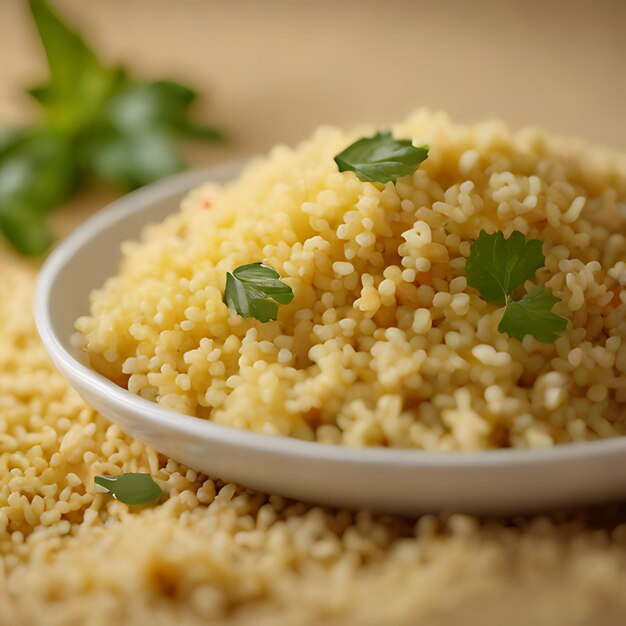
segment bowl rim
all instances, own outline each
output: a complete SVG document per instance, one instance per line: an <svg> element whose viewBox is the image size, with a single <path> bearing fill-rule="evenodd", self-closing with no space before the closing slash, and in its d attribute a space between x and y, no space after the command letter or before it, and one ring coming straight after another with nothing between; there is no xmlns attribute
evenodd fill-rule
<svg viewBox="0 0 626 626"><path fill-rule="evenodd" d="M121 407L143 416L160 426L177 430L200 439L210 439L214 442L285 457L294 456L327 460L341 463L389 466L410 466L426 468L453 468L476 469L507 466L516 467L541 464L553 465L577 461L592 460L599 456L610 456L626 454L626 436L589 441L558 444L552 447L520 449L512 448L471 451L434 451L381 447L357 447L320 443L232 428L199 417L182 414L140 397L121 387L79 361L65 348L52 322L49 301L56 279L63 268L70 264L75 253L89 243L103 230L137 213L149 212L151 203L169 196L183 192L212 179L227 180L241 171L242 162L227 162L204 170L194 170L173 175L132 192L110 203L95 213L75 229L54 248L40 270L37 282L34 308L36 326L43 343L56 365L72 381L76 380L93 395L105 398L107 404Z"/></svg>

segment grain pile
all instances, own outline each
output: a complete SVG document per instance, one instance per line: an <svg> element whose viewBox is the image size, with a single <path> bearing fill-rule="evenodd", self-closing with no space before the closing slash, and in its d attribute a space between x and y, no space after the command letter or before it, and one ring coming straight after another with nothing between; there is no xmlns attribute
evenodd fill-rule
<svg viewBox="0 0 626 626"><path fill-rule="evenodd" d="M78 340L97 370L142 396L170 408L233 427L332 443L446 450L471 450L500 447L536 447L626 434L626 159L530 128L513 134L502 123L490 121L474 126L455 125L444 115L422 111L392 127L395 136L431 145L429 157L414 174L383 185L362 182L352 173L339 173L332 157L358 138L372 134L372 127L346 132L326 127L296 148L278 147L224 189L210 184L193 192L176 215L147 229L143 241L127 243L120 273L94 294L91 315L78 320ZM536 279L556 294L570 325L554 344L541 344L527 334L522 342L498 331L502 306L486 302L467 282L465 267L471 246L481 230L519 233L542 242L546 260ZM253 261L273 266L295 292L294 302L281 308L277 322L262 323L233 313L222 301L226 272Z"/></svg>
<svg viewBox="0 0 626 626"><path fill-rule="evenodd" d="M0 255L3 296L0 300L0 625L5 626L171 626L229 625L272 626L308 624L339 626L479 625L542 626L590 625L617 626L626 614L626 528L623 510L610 508L595 514L607 530L594 530L584 516L541 518L506 523L459 516L413 520L325 510L254 493L201 476L159 455L122 433L83 403L56 373L37 338L30 313L34 273ZM93 474L120 471L150 471L168 494L165 502L155 507L134 511L102 494L93 495Z"/></svg>

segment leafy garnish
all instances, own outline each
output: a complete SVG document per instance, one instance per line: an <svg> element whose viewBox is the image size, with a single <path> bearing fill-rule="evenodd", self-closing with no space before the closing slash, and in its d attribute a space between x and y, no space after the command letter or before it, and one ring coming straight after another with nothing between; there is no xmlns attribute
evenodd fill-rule
<svg viewBox="0 0 626 626"><path fill-rule="evenodd" d="M292 289L280 280L280 274L272 268L261 263L253 263L238 267L233 273L227 272L224 301L229 308L233 309L243 317L253 317L262 322L266 322L277 319L278 304L290 304L294 296Z"/></svg>
<svg viewBox="0 0 626 626"><path fill-rule="evenodd" d="M563 332L567 326L567 320L552 312L552 308L560 301L550 290L539 285L523 296L520 300L508 302L502 319L498 327L499 332L504 332L521 341L525 335L531 335L541 342L546 343L553 343L558 337L558 333Z"/></svg>
<svg viewBox="0 0 626 626"><path fill-rule="evenodd" d="M410 139L394 140L390 131L379 132L370 138L362 138L349 146L334 158L340 172L353 171L361 181L385 183L394 182L400 177L413 174L419 166L428 156L429 146L414 147Z"/></svg>
<svg viewBox="0 0 626 626"><path fill-rule="evenodd" d="M150 475L142 473L126 473L118 476L95 476L93 481L97 484L105 488L117 499L126 504L133 505L140 505L149 504L159 499L163 492Z"/></svg>
<svg viewBox="0 0 626 626"><path fill-rule="evenodd" d="M526 280L532 278L537 270L545 264L545 258L542 252L542 243L538 240L526 240L522 232L514 231L507 240L501 230L491 235L482 230L478 238L473 244L466 268L467 280L469 285L479 290L485 300L504 303L509 295Z"/></svg>
<svg viewBox="0 0 626 626"><path fill-rule="evenodd" d="M551 343L557 339L557 333L564 331L568 320L556 314L551 310L559 301L550 290L541 286L535 288L518 300L513 299L513 292L526 281L534 277L535 272L545 264L541 241L537 240L527 240L522 233L514 231L507 240L501 231L489 235L483 229L472 246L466 267L467 284L477 289L485 300L505 305L504 315L497 329L521 341L527 334L544 343Z"/></svg>
<svg viewBox="0 0 626 626"><path fill-rule="evenodd" d="M33 129L14 135L12 141L5 144L4 149L0 149L0 229L11 243L24 254L37 255L48 247L53 239L46 222L47 215L52 207L67 198L75 188L77 183L75 166L71 143L59 133L45 129Z"/></svg>
<svg viewBox="0 0 626 626"><path fill-rule="evenodd" d="M50 127L71 131L81 127L87 122L93 121L100 113L104 103L126 79L125 71L118 67L105 67L77 31L67 25L45 0L29 0L30 9L47 58L50 75L49 83L32 87L28 92L43 108L47 123Z"/></svg>
<svg viewBox="0 0 626 626"><path fill-rule="evenodd" d="M138 82L122 67L103 64L77 31L68 26L45 0L29 0L32 15L47 57L50 75L49 82L31 88L27 91L42 109L43 122L29 128L0 131L0 231L18 251L28 255L42 254L54 240L47 223L50 212L74 193L89 176L94 175L125 190L130 190L181 169L186 165L175 149L176 138L220 139L221 135L216 129L195 124L189 120L189 109L198 96L192 89L171 81Z"/></svg>

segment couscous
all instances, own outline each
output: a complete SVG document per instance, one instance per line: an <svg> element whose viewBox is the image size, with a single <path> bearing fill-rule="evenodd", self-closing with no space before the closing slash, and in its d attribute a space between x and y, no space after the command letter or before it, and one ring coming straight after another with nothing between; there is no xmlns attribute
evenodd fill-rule
<svg viewBox="0 0 626 626"><path fill-rule="evenodd" d="M223 187L209 183L189 193L180 210L161 223L147 227L140 241L125 243L119 273L93 294L90 313L76 322L76 343L88 353L93 368L133 392L174 410L237 428L337 444L447 450L474 450L501 447L533 447L626 434L626 158L529 128L513 133L497 120L470 126L454 125L445 115L422 110L370 139L407 138L404 145L429 147L414 171L380 183L360 175L337 156L378 129L363 126L348 132L325 127L294 149L280 146L247 167L239 179ZM542 334L506 327L510 293L503 293L502 302L477 287L467 263L482 232L510 243L536 242L537 261L513 285L526 299L543 296L555 330ZM246 274L261 267L273 272L262 319L251 314L248 304L263 303L257 275L248 285L256 296L237 309L235 286L244 297Z"/></svg>

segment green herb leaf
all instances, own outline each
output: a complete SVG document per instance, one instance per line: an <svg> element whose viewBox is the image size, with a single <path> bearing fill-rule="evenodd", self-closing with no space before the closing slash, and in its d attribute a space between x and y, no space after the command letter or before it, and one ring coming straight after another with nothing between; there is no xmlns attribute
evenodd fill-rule
<svg viewBox="0 0 626 626"><path fill-rule="evenodd" d="M82 75L89 65L93 69L103 69L94 53L85 43L81 36L64 22L48 3L43 0L29 0L30 8L43 45L46 53L51 75L51 86L55 89L66 92L72 91L76 89Z"/></svg>
<svg viewBox="0 0 626 626"><path fill-rule="evenodd" d="M72 143L66 137L43 130L33 131L16 135L12 144L6 143L3 151L0 147L0 230L20 253L33 256L46 252L52 242L52 237L46 223L46 217L51 210L71 194L77 183L74 154Z"/></svg>
<svg viewBox="0 0 626 626"><path fill-rule="evenodd" d="M62 135L44 130L38 130L17 138L11 146L0 152L0 210L19 203L29 205L31 210L40 208L45 212L47 204L54 204L66 198L73 188L75 167L72 142Z"/></svg>
<svg viewBox="0 0 626 626"><path fill-rule="evenodd" d="M477 289L486 300L496 302L505 303L507 297L526 280L532 278L537 270L545 264L545 258L542 252L542 243L538 240L526 240L522 233L514 231L507 240L501 231L488 235L483 229L472 246L466 267L467 281L469 285Z"/></svg>
<svg viewBox="0 0 626 626"><path fill-rule="evenodd" d="M30 89L30 94L45 108L50 124L57 128L74 129L97 116L104 102L119 86L124 80L125 72L119 68L109 68L104 66L77 32L66 24L45 0L29 0L30 8L46 54L50 71L50 83Z"/></svg>
<svg viewBox="0 0 626 626"><path fill-rule="evenodd" d="M212 128L193 124L188 118L190 108L197 97L196 92L181 84L164 80L141 82L134 80L123 67L104 65L78 32L64 21L46 0L29 0L30 10L48 60L50 78L27 91L41 107L45 116L42 124L30 128L0 131L0 231L22 254L39 255L48 248L52 240L47 224L47 215L78 188L84 179L93 174L126 190L133 189L180 170L185 165L175 149L174 138L185 137L214 141L220 138L219 132Z"/></svg>
<svg viewBox="0 0 626 626"><path fill-rule="evenodd" d="M552 309L560 300L553 295L550 289L538 286L517 301L511 301L507 304L504 315L498 327L499 332L504 332L521 341L525 335L531 335L541 343L552 343L558 338L558 334L566 329L568 320L554 313Z"/></svg>
<svg viewBox="0 0 626 626"><path fill-rule="evenodd" d="M385 131L368 138L363 138L352 144L334 158L340 172L353 171L363 181L385 183L390 181L395 183L397 178L412 174L428 156L429 146L415 147L409 139L394 140L390 131Z"/></svg>
<svg viewBox="0 0 626 626"><path fill-rule="evenodd" d="M227 272L224 301L229 308L233 309L243 317L253 317L262 322L266 322L277 318L278 304L289 304L293 299L294 295L292 289L281 281L278 272L270 267L257 262L238 267L233 273Z"/></svg>
<svg viewBox="0 0 626 626"><path fill-rule="evenodd" d="M36 85L27 89L27 92L36 102L45 107L47 105L50 98L50 86L46 84L42 84L40 85Z"/></svg>
<svg viewBox="0 0 626 626"><path fill-rule="evenodd" d="M91 140L87 147L89 169L95 173L102 179L126 190L131 190L184 169L185 164L176 151L170 136L158 130L145 130L143 133L123 134L111 131Z"/></svg>
<svg viewBox="0 0 626 626"><path fill-rule="evenodd" d="M95 476L93 481L97 484L105 488L117 499L129 505L142 505L154 502L162 496L162 491L150 475L141 473L126 473L118 476Z"/></svg>
<svg viewBox="0 0 626 626"><path fill-rule="evenodd" d="M44 217L37 212L26 209L17 209L11 211L0 213L0 230L11 244L22 254L28 256L37 256L47 251L53 243L54 239Z"/></svg>
<svg viewBox="0 0 626 626"><path fill-rule="evenodd" d="M148 128L168 128L172 130L176 130L185 124L189 108L197 97L197 93L185 86L171 81L155 81L131 85L119 93L116 97L112 99L108 107L109 118L115 128L122 131L132 133Z"/></svg>
<svg viewBox="0 0 626 626"><path fill-rule="evenodd" d="M209 141L221 141L225 139L224 133L215 127L199 124L187 123L177 129L178 134L183 137L187 137L191 139L195 139Z"/></svg>
<svg viewBox="0 0 626 626"><path fill-rule="evenodd" d="M545 258L542 252L542 243L538 240L526 240L522 233L514 231L507 240L501 231L489 235L483 230L472 246L466 267L467 284L477 289L485 300L496 302L506 306L504 315L497 329L521 341L527 334L544 343L552 343L567 326L568 320L552 312L552 308L559 300L550 290L540 286L535 288L518 300L512 300L512 293L525 281L533 277L537 269L544 265Z"/></svg>
<svg viewBox="0 0 626 626"><path fill-rule="evenodd" d="M0 129L0 158L2 158L10 151L14 149L30 134L28 129L24 128L20 128L18 129Z"/></svg>

